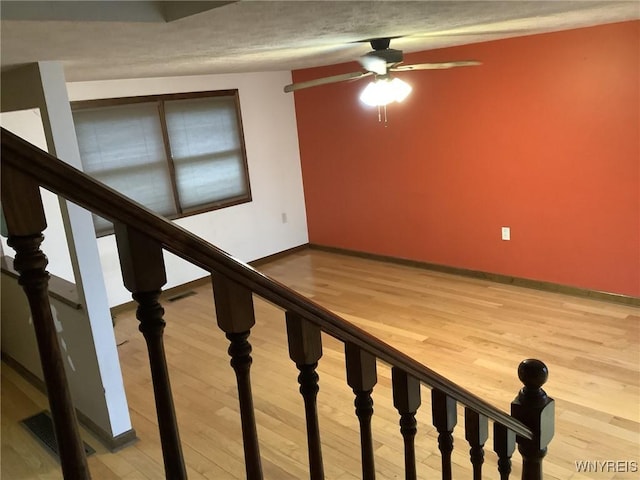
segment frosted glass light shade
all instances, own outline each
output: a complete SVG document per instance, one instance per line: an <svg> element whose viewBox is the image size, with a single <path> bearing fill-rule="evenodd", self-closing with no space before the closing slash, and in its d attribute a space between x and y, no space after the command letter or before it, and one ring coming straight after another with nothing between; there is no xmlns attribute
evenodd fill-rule
<svg viewBox="0 0 640 480"><path fill-rule="evenodd" d="M360 96L360 100L367 105L372 106L383 106L393 102L401 102L407 97L412 90L411 86L405 82L397 78L387 79L379 79L369 83Z"/></svg>

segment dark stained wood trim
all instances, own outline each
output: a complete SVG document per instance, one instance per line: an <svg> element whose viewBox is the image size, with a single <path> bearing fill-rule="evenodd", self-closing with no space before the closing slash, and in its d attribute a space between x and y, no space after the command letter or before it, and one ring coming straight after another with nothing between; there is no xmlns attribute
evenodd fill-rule
<svg viewBox="0 0 640 480"><path fill-rule="evenodd" d="M201 214L250 202L252 201L251 194L238 197L231 198L227 200L203 205L191 210L183 210L183 214L163 217L169 220L175 220ZM99 238L114 234L113 228L107 230L106 229L99 233L96 233L96 237Z"/></svg>
<svg viewBox="0 0 640 480"><path fill-rule="evenodd" d="M640 297L636 297L620 294L592 290L549 282L474 270L402 258L364 252L336 247L313 244L308 244L309 248L334 253L409 266L450 274L492 281L497 283L508 284L528 288L580 297L584 297L632 306L640 306Z"/></svg>
<svg viewBox="0 0 640 480"><path fill-rule="evenodd" d="M164 100L158 100L158 113L160 117L160 122L166 159L169 171L169 178L173 194L173 201L175 210L180 217L182 215L183 211L180 201L179 191L178 191L175 167L173 156L170 144L164 104Z"/></svg>
<svg viewBox="0 0 640 480"><path fill-rule="evenodd" d="M72 110L76 110L114 106L138 103L151 103L166 100L166 101L188 99L212 97L225 96L237 96L238 89L229 89L227 90L206 91L177 93L169 94L162 94L142 96L120 97L74 101L70 102Z"/></svg>
<svg viewBox="0 0 640 480"><path fill-rule="evenodd" d="M77 101L71 102L72 111L95 108L126 105L141 103L157 103L170 180L176 214L164 217L173 220L251 202L252 198L250 179L240 104L238 89L191 92L142 96L109 98ZM212 97L233 97L236 110L236 116L240 147L240 153L242 158L246 193L241 195L189 208L185 208L181 205L175 172L175 167L168 134L164 105L166 101L185 100ZM113 227L96 233L97 238L113 234Z"/></svg>
<svg viewBox="0 0 640 480"><path fill-rule="evenodd" d="M86 415L76 408L76 413L79 423L96 437L109 451L113 453L135 443L138 439L134 429L127 430L121 434L114 437L107 431L100 427ZM4 352L1 352L1 360L14 370L36 389L46 396L47 394L46 388L43 380L38 377L16 360Z"/></svg>
<svg viewBox="0 0 640 480"><path fill-rule="evenodd" d="M250 192L247 193L249 194L230 198L225 200L202 205L198 207L190 209L182 210L182 213L178 216L171 218L173 220L213 211L238 205L245 203L251 202L252 198Z"/></svg>
<svg viewBox="0 0 640 480"><path fill-rule="evenodd" d="M248 162L244 137L244 132L240 101L239 96L239 91L235 90L234 98L237 115L236 114L238 132L240 139L241 154L243 159L245 186L247 194L246 197L248 197L245 201L247 202L252 201L252 197L250 181L250 176L248 166Z"/></svg>
<svg viewBox="0 0 640 480"><path fill-rule="evenodd" d="M1 133L1 167L14 169L36 180L39 185L113 222L135 226L160 244L166 250L207 271L234 282L283 309L295 313L320 327L322 331L345 343L349 342L388 364L399 367L408 374L504 426L523 438L531 439L533 434L530 428L471 392L441 375L397 349L311 300L243 263L189 231L139 205L44 151L2 128Z"/></svg>
<svg viewBox="0 0 640 480"><path fill-rule="evenodd" d="M113 320L115 326L117 316L123 313L131 311L136 309L137 303L132 300L127 302L120 304L110 308L110 312Z"/></svg>
<svg viewBox="0 0 640 480"><path fill-rule="evenodd" d="M303 251L309 248L309 244L303 244L298 246L287 249L280 252L276 253L248 262L249 265L253 267L259 267L263 265L267 264L271 262L285 257L298 252Z"/></svg>

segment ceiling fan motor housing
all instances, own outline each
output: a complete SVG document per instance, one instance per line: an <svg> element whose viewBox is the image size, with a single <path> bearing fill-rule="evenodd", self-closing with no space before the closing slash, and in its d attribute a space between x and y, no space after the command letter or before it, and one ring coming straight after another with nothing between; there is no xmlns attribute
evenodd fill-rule
<svg viewBox="0 0 640 480"><path fill-rule="evenodd" d="M388 64L394 64L399 63L403 61L403 52L400 50L392 49L388 48L383 50L375 50L367 53L366 56L384 60Z"/></svg>

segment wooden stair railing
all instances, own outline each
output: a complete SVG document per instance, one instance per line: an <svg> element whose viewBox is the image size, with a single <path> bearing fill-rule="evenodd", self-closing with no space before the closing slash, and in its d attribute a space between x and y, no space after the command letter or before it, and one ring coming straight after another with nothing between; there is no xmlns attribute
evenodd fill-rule
<svg viewBox="0 0 640 480"><path fill-rule="evenodd" d="M373 401L371 395L377 381L376 362L380 360L391 366L393 402L399 414L400 433L404 442L406 479L417 479L414 439L418 431L415 416L421 402L421 384L431 388L433 425L438 432L438 443L442 458L442 479L452 479L451 456L458 403L464 406L465 432L474 479L482 478L484 447L489 435L489 421L493 422L493 447L498 457L498 469L501 479L507 479L511 471L511 458L517 444L522 457L522 480L541 480L543 459L554 430L554 402L541 388L548 376L546 366L538 360L525 360L519 365L518 374L524 385L511 405L510 416L375 337L279 283L267 277L200 238L146 209L2 128L1 134L2 206L8 228L10 245L16 249L15 266L31 307L56 435L59 440L62 471L65 479L82 480L90 477L67 384L47 294L46 258L39 248L46 223L38 187L42 186L64 198L114 222L124 284L138 303L137 317L148 348L166 478L176 480L187 478L177 426L163 343L164 313L158 299L166 279L162 250L166 250L210 272L213 286L217 323L229 341L230 364L236 373L247 479L263 479L250 379L251 354L250 331L255 322L252 294L256 294L284 309L290 357L300 371L298 378L306 416L310 479L324 479L317 404L318 384L317 365L322 356L321 331L344 342L347 382L354 392L355 412L360 423L363 479L375 479L375 472L372 429Z"/></svg>

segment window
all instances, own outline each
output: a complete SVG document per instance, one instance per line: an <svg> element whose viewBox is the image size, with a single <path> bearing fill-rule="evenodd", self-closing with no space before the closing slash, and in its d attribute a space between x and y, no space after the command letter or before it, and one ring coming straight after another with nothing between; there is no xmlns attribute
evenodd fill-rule
<svg viewBox="0 0 640 480"><path fill-rule="evenodd" d="M86 173L163 216L172 219L251 201L251 196L237 90L217 92L208 92L73 102L72 109L82 164ZM113 233L111 222L93 215L97 235Z"/></svg>

